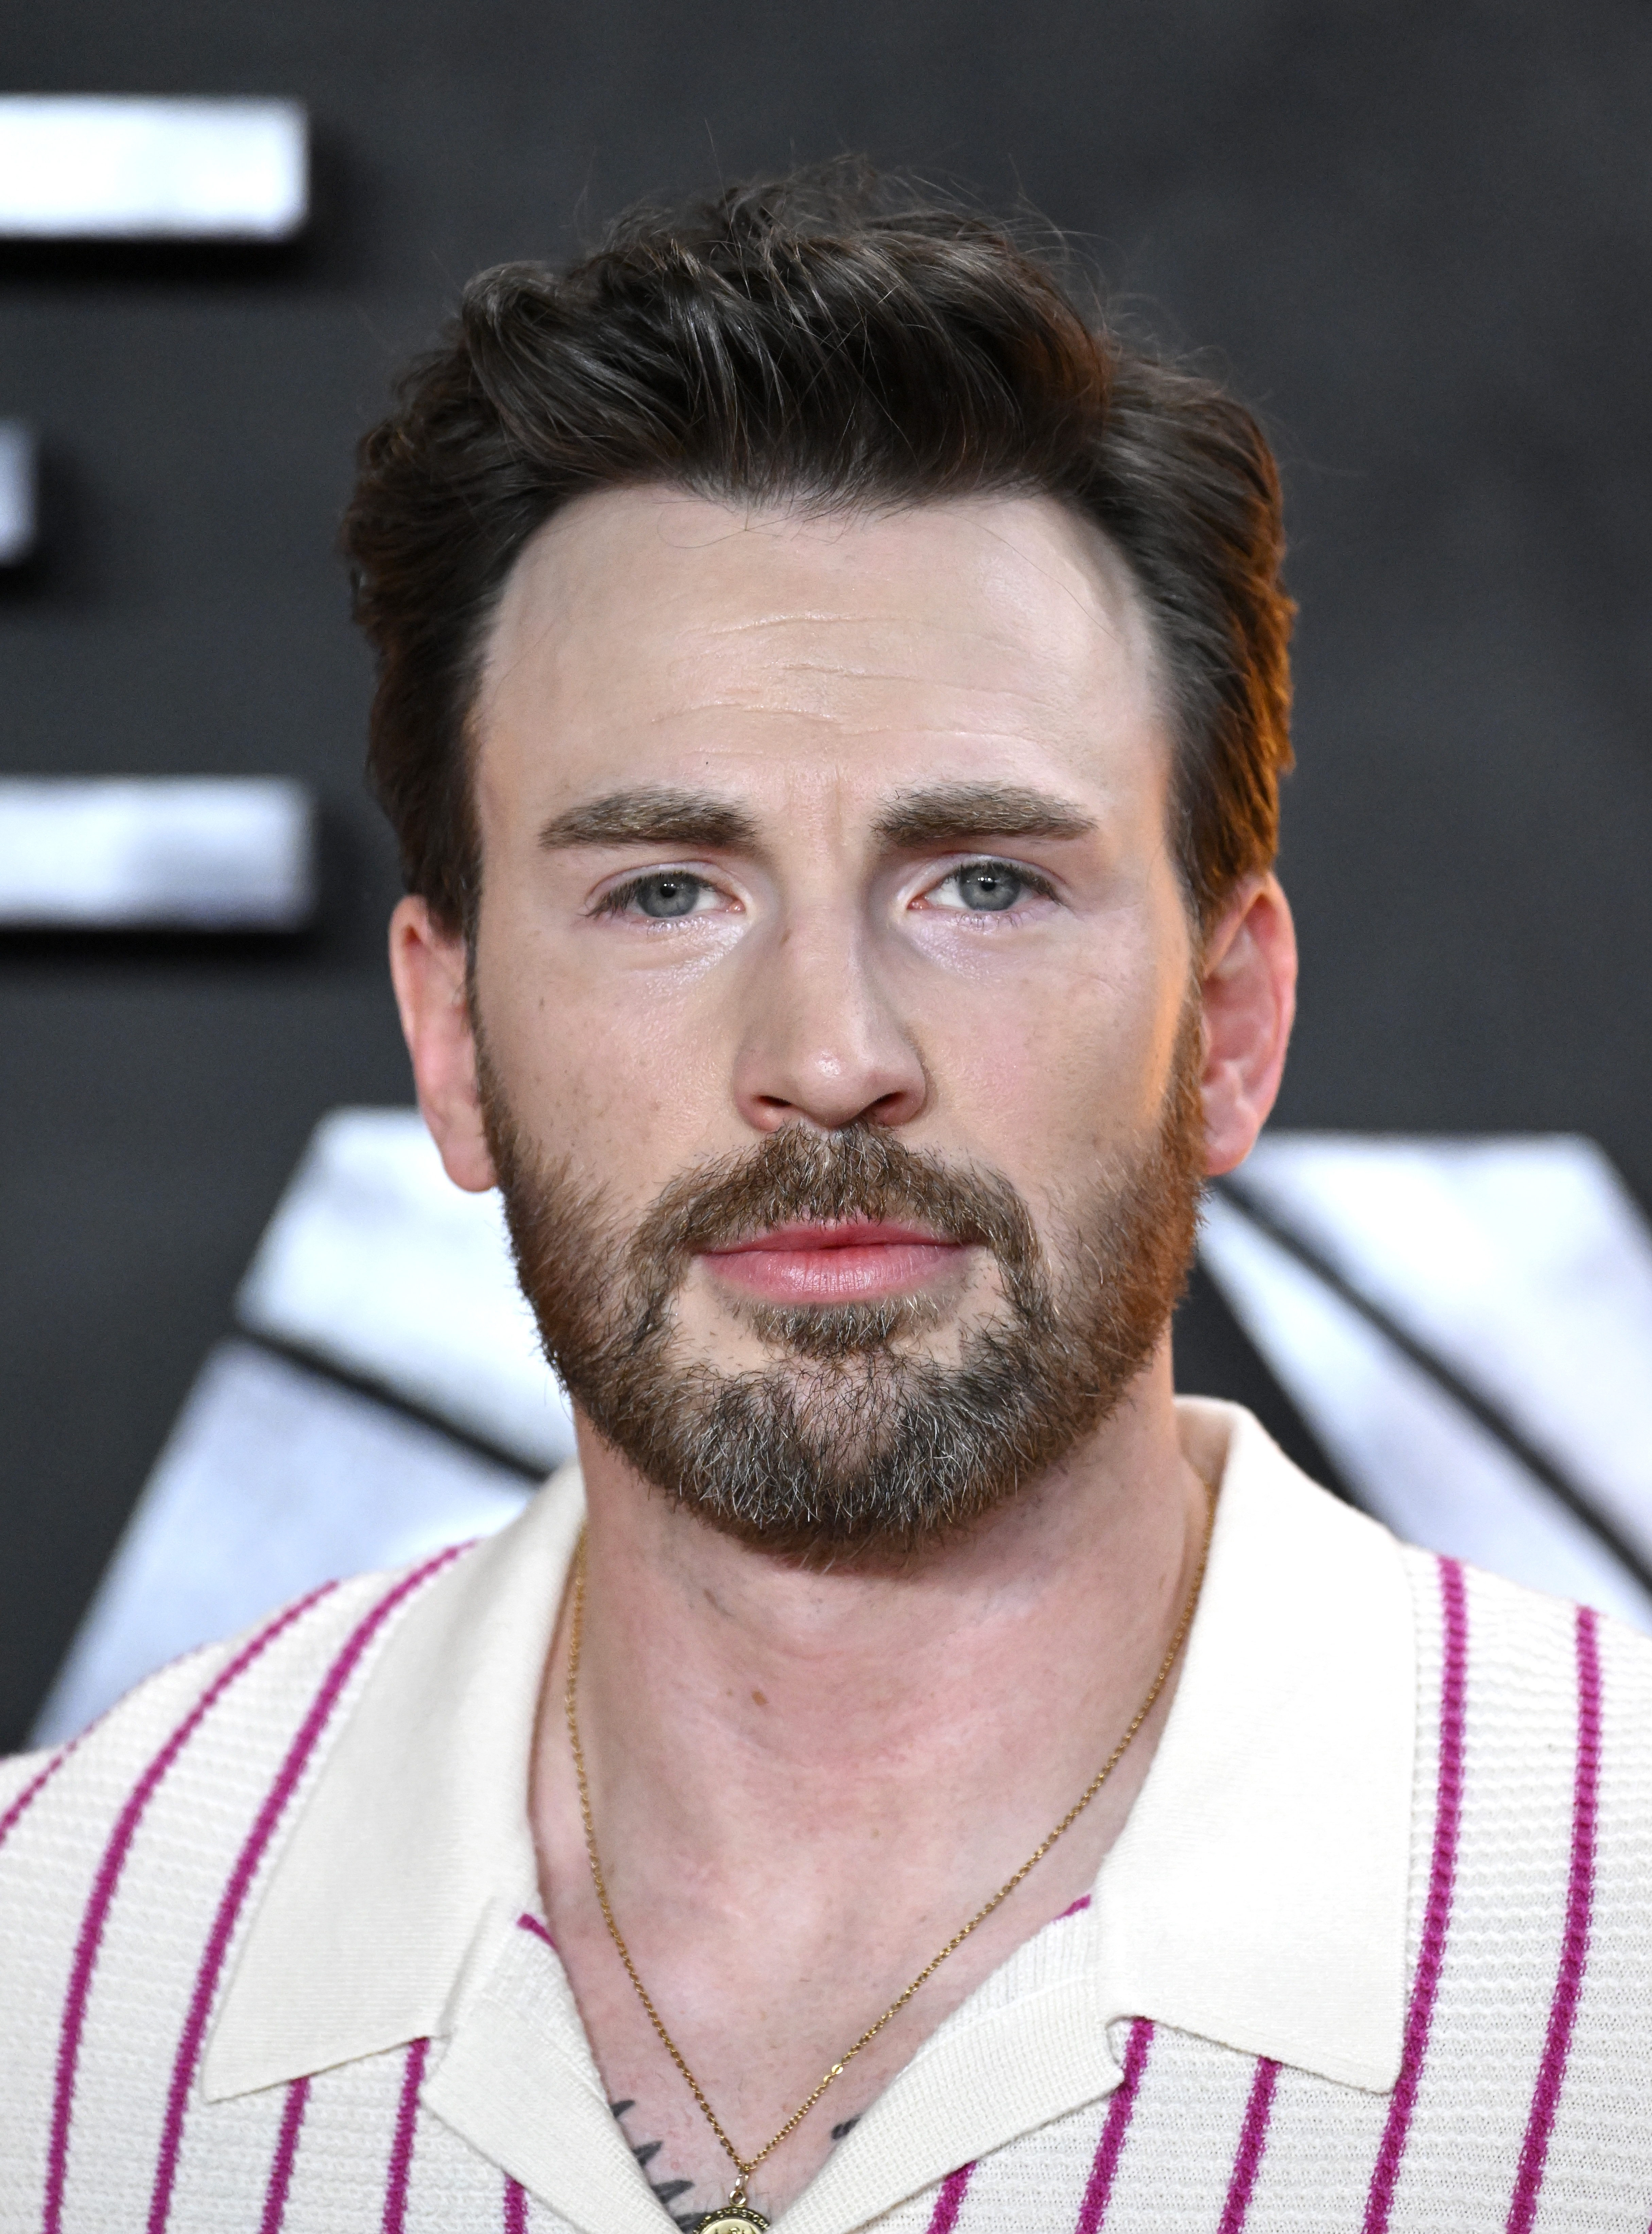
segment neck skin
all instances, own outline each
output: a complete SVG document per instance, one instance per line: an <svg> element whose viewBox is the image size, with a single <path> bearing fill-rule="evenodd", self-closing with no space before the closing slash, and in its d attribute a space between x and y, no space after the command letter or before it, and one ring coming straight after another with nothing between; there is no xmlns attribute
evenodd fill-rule
<svg viewBox="0 0 1652 2234"><path fill-rule="evenodd" d="M727 2128L751 2152L777 2129L828 2067L1046 1837L1128 1728L1164 1657L1198 1564L1209 1499L1179 1443L1166 1345L1111 1420L1052 1473L960 1540L885 1570L806 1572L723 1536L648 1489L610 1447L581 1432L588 1509L586 1609L578 1702L601 1855L615 1911L645 1983ZM651 2072L672 2168L695 2175L695 2208L707 2207L733 2174L636 2008L591 1893L562 1707L569 1641L566 1611L547 1673L532 1805L547 1906L610 2094L640 2098ZM1087 1891L1148 1769L1174 1681L1099 1797L1028 1880L928 1984L752 2181L753 2198L769 2211L788 2201L825 2158L833 2125L865 2107L937 2023L1024 1938Z"/></svg>

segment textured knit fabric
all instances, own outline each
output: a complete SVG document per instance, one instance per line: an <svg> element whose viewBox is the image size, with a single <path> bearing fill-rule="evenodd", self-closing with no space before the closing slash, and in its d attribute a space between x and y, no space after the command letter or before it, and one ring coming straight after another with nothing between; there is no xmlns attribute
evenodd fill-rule
<svg viewBox="0 0 1652 2234"><path fill-rule="evenodd" d="M1205 1406L1184 1416L1230 1448L1206 1597L1155 1765L1089 1900L1034 1937L936 2032L779 2223L790 2234L1166 2231L1646 2231L1652 2223L1652 1644L1603 1619L1412 1551L1303 1483L1246 1416ZM72 2234L478 2234L485 2229L661 2234L670 2224L608 2109L535 1894L523 1816L532 1694L578 1505L565 1482L513 1538L330 1590L156 1676L70 1747L0 1765L0 2229ZM496 1818L453 1825L445 1851L394 1872L372 1849L405 1802L464 1773L502 1791ZM1242 1706L1260 1675L1295 1668L1270 1754Z"/></svg>

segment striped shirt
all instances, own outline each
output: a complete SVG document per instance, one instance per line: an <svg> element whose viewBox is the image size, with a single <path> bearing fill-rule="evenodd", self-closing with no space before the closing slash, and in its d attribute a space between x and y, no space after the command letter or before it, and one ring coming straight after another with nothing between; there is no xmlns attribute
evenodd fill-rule
<svg viewBox="0 0 1652 2234"><path fill-rule="evenodd" d="M1152 1769L1087 1899L1031 1937L937 2028L778 2222L788 2234L1199 2231L1203 2234L1649 2229L1652 2198L1652 1644L1607 1620L1401 1546L1300 1477L1245 1414L1183 1405L1189 1455L1222 1484L1205 1591ZM336 1584L153 1677L70 1747L0 1765L0 2234L662 2234L670 2220L609 2107L538 1899L525 1799L535 1704L582 1505L570 1472L500 1537L398 1574Z"/></svg>

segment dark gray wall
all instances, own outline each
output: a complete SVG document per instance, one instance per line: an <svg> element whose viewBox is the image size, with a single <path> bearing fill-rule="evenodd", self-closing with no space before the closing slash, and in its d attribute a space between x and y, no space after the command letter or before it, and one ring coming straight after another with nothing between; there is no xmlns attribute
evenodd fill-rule
<svg viewBox="0 0 1652 2234"><path fill-rule="evenodd" d="M1256 0L1120 6L1116 0L844 0L826 10L730 3L276 0L258 10L190 0L10 10L0 61L10 89L290 93L311 103L319 138L319 212L309 241L271 256L0 251L0 412L35 420L49 445L50 549L28 580L0 589L0 766L9 770L294 772L327 801L332 888L324 927L297 951L14 942L0 949L0 1745L20 1734L314 1118L339 1101L404 1099L408 1085L379 955L394 878L357 775L367 680L330 549L354 441L395 364L483 262L568 251L586 225L636 195L854 146L1028 199L1091 238L1108 275L1172 340L1211 349L1280 433L1296 545L1301 771L1289 795L1285 866L1306 944L1303 1016L1283 1120L1355 1128L1582 1128L1602 1140L1645 1199L1652 1191L1652 1114L1647 1110L1652 674L1652 437L1648 428L1652 18L1642 0L1422 8Z"/></svg>

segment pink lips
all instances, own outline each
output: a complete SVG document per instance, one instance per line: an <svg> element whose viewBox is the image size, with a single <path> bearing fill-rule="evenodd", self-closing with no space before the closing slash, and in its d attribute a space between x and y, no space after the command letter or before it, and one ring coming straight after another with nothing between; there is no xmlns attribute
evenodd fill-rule
<svg viewBox="0 0 1652 2234"><path fill-rule="evenodd" d="M963 1244L939 1240L917 1228L861 1220L836 1225L806 1224L774 1229L722 1249L706 1252L704 1259L716 1278L763 1301L781 1303L825 1303L871 1300L917 1287L957 1265L964 1253Z"/></svg>

